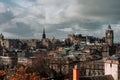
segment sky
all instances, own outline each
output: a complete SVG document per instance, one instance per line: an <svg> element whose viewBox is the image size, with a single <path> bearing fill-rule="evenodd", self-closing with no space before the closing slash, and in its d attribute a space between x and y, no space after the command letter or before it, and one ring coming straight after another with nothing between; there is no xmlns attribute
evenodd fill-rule
<svg viewBox="0 0 120 80"><path fill-rule="evenodd" d="M115 42L119 42L120 40L120 34L119 36L120 30L120 0L0 0L0 33L4 33L2 34L6 37L4 38L23 38L28 39L32 38L41 39L42 35L42 31L44 27L45 28L47 37L50 38L57 37L55 38L62 39L67 38L67 35L70 34L81 34L90 36L103 37L105 36L105 31L107 28L109 24L110 24L113 30L114 30Z"/></svg>

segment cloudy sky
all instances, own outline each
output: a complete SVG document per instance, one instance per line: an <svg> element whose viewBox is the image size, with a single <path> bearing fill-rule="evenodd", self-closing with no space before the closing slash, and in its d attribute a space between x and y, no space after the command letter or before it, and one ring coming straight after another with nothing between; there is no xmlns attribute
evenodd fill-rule
<svg viewBox="0 0 120 80"><path fill-rule="evenodd" d="M38 38L40 39L42 34L42 30L45 26L47 36L48 38L52 38L54 35L54 37L62 39L67 37L68 34L73 34L73 33L77 34L80 33L84 35L92 35L100 37L104 37L104 33L108 26L108 24L111 24L112 28L115 32L115 40L117 43L120 39L120 34L119 36L120 28L120 0L0 0L0 32L3 33L6 38Z"/></svg>

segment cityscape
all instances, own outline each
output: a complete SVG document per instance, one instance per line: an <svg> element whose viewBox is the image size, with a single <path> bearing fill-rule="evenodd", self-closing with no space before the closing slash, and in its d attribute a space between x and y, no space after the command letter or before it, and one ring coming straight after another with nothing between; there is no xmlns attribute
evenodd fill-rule
<svg viewBox="0 0 120 80"><path fill-rule="evenodd" d="M0 61L1 59L0 66L1 71L0 74L0 78L4 80L95 80L93 79L102 80L118 80L120 79L119 72L120 74L119 65L120 54L119 56L120 48L120 43L114 44L114 32L111 27L111 25L108 25L108 28L104 31L105 37L101 38L99 38L92 36L84 36L81 34L69 34L67 38L63 41L55 38L54 36L53 39L49 39L48 40L46 32L44 27L43 29L42 40L36 39L8 39L4 38L4 36L1 32L0 39L0 46L1 44L0 51Z"/></svg>
<svg viewBox="0 0 120 80"><path fill-rule="evenodd" d="M120 28L120 4L118 0L114 1L110 0L108 4L108 0L99 0L101 1L95 0L88 1L78 0L62 0L64 1L58 0L4 0L0 0L0 80L120 80L120 34L119 36Z"/></svg>

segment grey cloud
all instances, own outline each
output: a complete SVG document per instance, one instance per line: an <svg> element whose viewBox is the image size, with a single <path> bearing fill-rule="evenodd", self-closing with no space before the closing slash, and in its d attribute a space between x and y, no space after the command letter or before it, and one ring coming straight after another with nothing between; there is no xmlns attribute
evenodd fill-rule
<svg viewBox="0 0 120 80"><path fill-rule="evenodd" d="M116 22L119 18L120 20L120 8L119 10L120 6L120 1L118 0L92 0L88 1L82 0L78 0L81 6L82 5L83 5L82 12L83 15L86 15L86 17L92 16L93 17L98 17L102 19L101 21L105 21L105 20L109 21L113 21L116 20Z"/></svg>
<svg viewBox="0 0 120 80"><path fill-rule="evenodd" d="M10 21L10 20L14 18L13 14L10 12L8 11L4 13L0 13L0 24L3 24Z"/></svg>
<svg viewBox="0 0 120 80"><path fill-rule="evenodd" d="M29 27L30 26L20 22L17 22L15 27L8 28L4 29L4 32L7 32L18 36L19 37L29 37L33 36L33 31L35 30L33 30Z"/></svg>
<svg viewBox="0 0 120 80"><path fill-rule="evenodd" d="M17 8L12 6L11 12L3 13L5 14L0 14L0 18L3 20L0 20L0 24L4 24L8 22L14 23L16 23L14 29L13 27L4 29L4 31L10 33L21 36L22 38L22 36L27 38L28 37L36 35L34 34L39 34L35 37L37 37L41 36L43 27L47 28L46 29L46 33L48 34L48 37L50 37L54 36L58 38L60 38L64 37L70 33L66 31L68 30L63 30L64 29L72 29L71 33L73 33L78 32L82 34L86 34L90 33L94 35L94 33L99 32L99 33L100 34L104 33L102 31L106 29L107 25L106 27L102 25L115 24L119 24L120 20L120 1L118 0L61 0L25 0L23 3L25 2L29 2L25 5L23 7L23 4L16 1L12 0L12 4L13 3L17 5L18 9ZM18 13L16 12L20 11L20 13ZM11 24L7 26L12 26ZM118 31L115 34L115 36L118 32ZM19 15L15 15L15 13L17 14ZM114 26L112 26L113 28L114 30ZM59 30L61 30L63 31L59 31ZM20 1L22 0L18 0ZM9 5L10 7L10 4ZM14 15L16 16L13 16ZM11 21L12 19L12 22Z"/></svg>

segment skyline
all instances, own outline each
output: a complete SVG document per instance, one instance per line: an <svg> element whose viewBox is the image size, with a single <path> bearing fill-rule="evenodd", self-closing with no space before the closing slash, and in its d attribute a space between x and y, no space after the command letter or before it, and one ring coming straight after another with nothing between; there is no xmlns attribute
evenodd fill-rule
<svg viewBox="0 0 120 80"><path fill-rule="evenodd" d="M47 36L48 38L52 38L53 36L60 39L66 38L68 34L79 33L85 35L100 37L106 36L105 35L105 31L109 25L109 23L114 31L115 39L114 37L115 42L119 42L120 38L119 32L120 30L120 8L119 10L120 5L120 1L118 0L115 1L111 0L90 0L92 1L86 0L71 0L73 1L67 0L62 0L64 1L58 0L16 0L18 1L12 0L0 0L0 33L4 33L2 34L6 37L4 38L42 38L42 31L45 26Z"/></svg>

